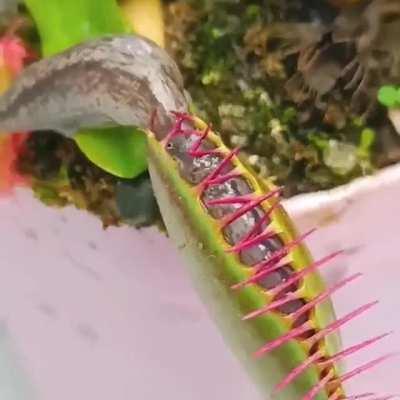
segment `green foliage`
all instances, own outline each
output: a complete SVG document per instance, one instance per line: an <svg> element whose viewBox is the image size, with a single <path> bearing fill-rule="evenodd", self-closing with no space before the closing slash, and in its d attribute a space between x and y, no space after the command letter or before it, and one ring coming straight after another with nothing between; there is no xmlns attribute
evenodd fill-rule
<svg viewBox="0 0 400 400"><path fill-rule="evenodd" d="M51 56L83 41L101 36L108 33L120 33L129 31L124 24L122 16L118 6L115 0L53 0L49 1L37 0L24 0L31 13L36 23L42 42L42 50L44 56Z"/></svg>
<svg viewBox="0 0 400 400"><path fill-rule="evenodd" d="M92 162L106 171L119 177L128 177L137 176L147 168L146 153L146 134L142 132L138 131L133 132L131 128L121 127L117 129L106 129L93 131L91 130L83 130L77 133L75 137L75 141L81 149L86 149L86 155Z"/></svg>
<svg viewBox="0 0 400 400"><path fill-rule="evenodd" d="M384 86L382 87L381 87L378 93L378 98L379 102L389 108L391 108L400 107L400 89L399 87L391 86Z"/></svg>
<svg viewBox="0 0 400 400"><path fill-rule="evenodd" d="M53 0L49 1L37 0L24 0L35 21L40 35L43 55L50 56L66 49L81 42L108 34L117 34L126 33L130 30L125 24L119 7L116 0ZM133 128L115 128L104 130L86 130L76 135L76 140L81 150L90 160L103 169L110 173L123 178L134 178L147 168L146 156L144 150L144 140L143 133Z"/></svg>

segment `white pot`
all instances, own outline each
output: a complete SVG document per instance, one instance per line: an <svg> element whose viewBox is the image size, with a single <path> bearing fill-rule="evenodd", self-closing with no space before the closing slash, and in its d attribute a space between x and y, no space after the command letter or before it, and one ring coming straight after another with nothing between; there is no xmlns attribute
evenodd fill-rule
<svg viewBox="0 0 400 400"><path fill-rule="evenodd" d="M379 299L380 304L363 317L351 323L342 330L344 344L348 346L381 333L394 330L391 337L373 348L368 349L348 361L348 370L380 354L400 351L400 253L395 253L400 247L400 166L393 166L384 169L373 176L358 179L349 184L332 190L297 196L286 202L286 208L302 232L315 226L318 230L308 242L313 254L317 258L339 249L346 250L346 255L321 271L331 283L336 282L344 276L361 271L364 275L359 282L352 284L333 297L338 316L372 300ZM372 371L356 378L349 384L350 392L360 393L371 390L380 393L400 394L400 382L397 378L400 364L400 358L394 358Z"/></svg>
<svg viewBox="0 0 400 400"><path fill-rule="evenodd" d="M14 356L6 358L4 369L15 371L13 380L0 380L0 398L7 400L55 400L86 399L107 400L158 399L191 400L227 398L231 400L259 400L257 393L236 361L226 348L188 282L183 264L178 257L172 243L153 229L138 231L127 228L113 228L103 231L95 218L73 209L56 210L45 207L34 200L28 191L19 190L13 198L0 199L0 233L2 240L0 264L0 315L8 340L0 342L0 355L12 347ZM348 272L365 271L363 280L346 288L334 298L339 316L376 297L383 302L365 317L351 323L343 332L345 343L349 345L373 335L397 328L399 324L400 292L400 256L394 252L400 243L397 228L400 224L396 195L400 196L400 167L385 169L375 177L361 179L334 191L301 196L287 201L287 206L302 230L315 225L321 229L309 242L316 257L339 248L348 249L346 258L335 263L325 271L330 282L335 282ZM383 393L399 393L398 360L394 359L370 373L355 379L350 386L356 394L372 390ZM400 337L398 332L373 349L369 349L349 362L349 368L387 351L400 350Z"/></svg>

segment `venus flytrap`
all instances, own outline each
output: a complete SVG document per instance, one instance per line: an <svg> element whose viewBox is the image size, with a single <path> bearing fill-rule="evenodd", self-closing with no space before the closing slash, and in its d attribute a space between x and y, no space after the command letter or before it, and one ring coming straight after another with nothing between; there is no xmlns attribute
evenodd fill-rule
<svg viewBox="0 0 400 400"><path fill-rule="evenodd" d="M111 124L135 126L147 131L147 151L153 186L169 234L185 257L195 285L227 342L247 369L265 396L285 400L303 399L340 400L361 398L346 393L343 384L364 371L368 371L392 356L388 354L372 360L349 372L343 371L340 364L342 360L386 338L387 332L342 350L338 331L376 305L377 301L370 301L337 319L329 297L360 278L357 272L327 288L318 270L326 267L338 252L316 261L312 259L303 242L310 232L299 235L280 204L280 189L268 181L260 180L238 157L239 149L229 150L206 123L186 113L187 107L179 72L170 57L153 43L139 37L124 36L91 41L36 64L26 70L0 103L0 127L52 128L72 138L76 129ZM67 83L74 88L84 87L81 92L64 93ZM85 86L93 73L101 84ZM364 399L377 400L379 396L360 394ZM117 75L125 79L121 86L115 85ZM152 77L144 81L141 71ZM49 110L64 110L50 116Z"/></svg>
<svg viewBox="0 0 400 400"><path fill-rule="evenodd" d="M385 338L388 332L340 351L340 340L336 333L344 325L363 314L376 305L374 300L337 319L329 300L330 296L361 277L358 272L326 289L318 271L340 252L314 262L302 242L309 233L299 236L279 203L279 189L268 182L260 180L239 161L236 151L227 149L216 134L203 122L193 116L177 114L176 125L161 142L149 135L149 164L153 185L169 234L185 257L194 283L225 338L265 395L281 399L347 399L342 383L382 362L390 355L373 360L345 374L339 365L343 359Z"/></svg>

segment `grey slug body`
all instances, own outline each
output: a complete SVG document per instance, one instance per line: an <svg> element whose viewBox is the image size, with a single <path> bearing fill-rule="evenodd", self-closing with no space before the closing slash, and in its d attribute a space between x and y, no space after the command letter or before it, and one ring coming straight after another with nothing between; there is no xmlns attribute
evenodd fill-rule
<svg viewBox="0 0 400 400"><path fill-rule="evenodd" d="M81 44L53 57L41 60L26 68L5 95L0 98L0 132L6 132L51 129L70 137L81 128L109 127L118 125L127 126L149 127L151 117L155 114L154 129L158 137L163 137L173 124L172 111L186 111L187 107L182 77L175 63L167 53L151 41L139 36L124 35L101 38Z"/></svg>

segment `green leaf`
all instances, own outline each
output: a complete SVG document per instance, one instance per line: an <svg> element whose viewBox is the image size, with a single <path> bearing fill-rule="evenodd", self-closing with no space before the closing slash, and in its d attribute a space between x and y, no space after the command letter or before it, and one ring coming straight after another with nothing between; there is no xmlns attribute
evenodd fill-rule
<svg viewBox="0 0 400 400"><path fill-rule="evenodd" d="M385 86L381 87L378 93L378 98L379 102L389 108L392 108L400 106L400 89L393 86Z"/></svg>
<svg viewBox="0 0 400 400"><path fill-rule="evenodd" d="M107 34L118 33L127 33L128 29L124 22L120 8L115 0L53 0L49 1L37 0L24 0L33 17L38 28L42 43L42 51L44 56L51 56L81 42Z"/></svg>
<svg viewBox="0 0 400 400"><path fill-rule="evenodd" d="M124 127L116 129L90 130L82 130L76 134L75 140L79 147L92 162L111 174L124 178L133 178L137 176L147 169L146 140L146 134L140 130Z"/></svg>
<svg viewBox="0 0 400 400"><path fill-rule="evenodd" d="M130 30L124 22L120 8L115 0L25 0L38 28L42 43L42 51L44 56L51 56L81 42L108 34L117 34L126 33ZM86 130L76 133L75 139L83 153L96 165L110 173L125 178L133 178L148 168L144 148L145 139L142 133L132 128L121 128L100 130Z"/></svg>
<svg viewBox="0 0 400 400"><path fill-rule="evenodd" d="M369 152L371 148L375 141L375 137L376 137L375 131L369 128L365 128L361 133L360 140L359 149L366 152Z"/></svg>

